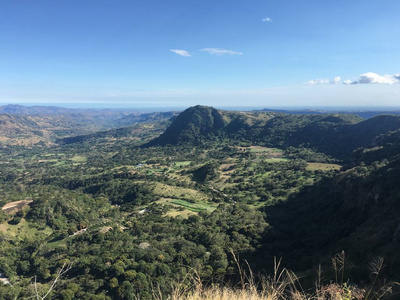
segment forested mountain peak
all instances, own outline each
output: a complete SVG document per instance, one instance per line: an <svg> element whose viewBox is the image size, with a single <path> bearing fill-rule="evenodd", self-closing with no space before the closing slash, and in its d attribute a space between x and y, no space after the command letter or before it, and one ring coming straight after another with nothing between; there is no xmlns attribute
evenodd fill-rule
<svg viewBox="0 0 400 300"><path fill-rule="evenodd" d="M150 145L165 144L176 144L184 142L192 142L200 140L211 135L216 135L222 132L227 123L227 122L220 111L212 107L198 105L187 109L177 116L173 122L161 136L151 142Z"/></svg>
<svg viewBox="0 0 400 300"><path fill-rule="evenodd" d="M146 145L157 145L212 142L227 139L232 142L257 144L263 146L283 147L292 146L305 146L327 154L342 160L349 160L352 152L361 147L373 147L380 135L389 133L400 129L400 117L392 115L381 115L365 120L356 115L348 114L316 114L294 115L281 113L261 112L244 112L222 111L211 107L201 106L196 106L188 109L178 115L164 133Z"/></svg>

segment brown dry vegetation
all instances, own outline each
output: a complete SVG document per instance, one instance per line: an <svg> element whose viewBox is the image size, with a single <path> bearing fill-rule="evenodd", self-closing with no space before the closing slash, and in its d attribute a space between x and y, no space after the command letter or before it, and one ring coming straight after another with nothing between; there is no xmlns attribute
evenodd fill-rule
<svg viewBox="0 0 400 300"><path fill-rule="evenodd" d="M392 295L392 287L400 284L396 282L385 282L379 286L378 282L384 267L384 259L379 257L369 264L369 268L371 280L370 284L364 288L344 282L341 277L344 273L345 263L344 252L336 255L332 260L334 270L337 278L336 282L322 284L321 280L322 276L321 270L319 270L314 290L303 290L298 277L291 271L280 267L280 261L275 261L274 274L257 280L250 269L248 273L240 266L236 256L233 257L238 265L241 282L239 286L235 287L219 286L220 285L204 287L200 278L196 272L193 277L193 284L188 287L181 284L176 286L173 293L167 300L274 300L373 300L382 299ZM160 299L165 299L156 294L153 298Z"/></svg>
<svg viewBox="0 0 400 300"><path fill-rule="evenodd" d="M21 210L28 205L34 201L30 200L19 200L21 201L16 201L5 204L2 208L2 210L9 214L14 213Z"/></svg>
<svg viewBox="0 0 400 300"><path fill-rule="evenodd" d="M335 274L335 281L324 282L323 272L320 265L318 270L314 289L304 290L300 282L300 278L293 272L281 266L281 260L274 259L274 266L273 273L269 276L255 276L246 260L245 266L241 265L239 257L231 250L232 257L236 265L240 281L236 286L230 286L225 283L221 285L215 284L204 286L202 279L198 272L192 269L192 273L179 283L175 284L172 294L166 299L171 300L284 300L376 300L386 298L392 295L392 287L400 285L398 282L392 282L382 281L385 266L383 257L378 257L369 263L368 268L370 275L370 283L361 288L344 280L345 269L349 266L346 255L344 251L335 255L331 260L333 269ZM165 299L165 295L156 289L153 293L153 298L158 300Z"/></svg>

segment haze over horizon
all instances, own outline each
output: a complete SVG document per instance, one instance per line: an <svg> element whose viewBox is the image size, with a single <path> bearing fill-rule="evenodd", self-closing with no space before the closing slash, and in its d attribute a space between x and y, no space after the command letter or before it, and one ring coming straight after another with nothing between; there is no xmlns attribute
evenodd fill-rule
<svg viewBox="0 0 400 300"><path fill-rule="evenodd" d="M118 1L56 1L43 0L32 2L10 2L2 4L0 32L2 43L0 50L0 106L11 103L26 104L77 105L91 107L186 107L198 104L226 107L326 107L333 106L360 107L399 106L400 98L400 36L394 33L400 26L400 2L393 0L382 2L367 0L352 2L342 0L331 2L310 0L254 1L247 3L240 1L205 1L193 3L182 1Z"/></svg>

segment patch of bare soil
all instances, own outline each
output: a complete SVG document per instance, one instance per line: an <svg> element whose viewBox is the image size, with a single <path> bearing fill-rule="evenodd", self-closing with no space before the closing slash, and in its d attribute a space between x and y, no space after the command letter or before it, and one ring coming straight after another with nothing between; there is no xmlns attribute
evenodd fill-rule
<svg viewBox="0 0 400 300"><path fill-rule="evenodd" d="M21 210L28 205L34 201L31 200L19 200L21 201L16 201L5 204L2 208L2 210L9 214L16 213L16 212Z"/></svg>

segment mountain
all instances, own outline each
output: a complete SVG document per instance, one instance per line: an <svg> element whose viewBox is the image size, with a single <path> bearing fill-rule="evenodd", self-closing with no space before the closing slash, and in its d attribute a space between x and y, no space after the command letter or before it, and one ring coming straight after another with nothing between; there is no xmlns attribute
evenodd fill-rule
<svg viewBox="0 0 400 300"><path fill-rule="evenodd" d="M165 131L166 127L171 123L167 120L168 121L155 121L148 125L146 122L138 123L134 125L103 131L96 132L88 134L71 136L62 138L57 140L56 142L63 145L79 143L86 142L93 142L97 141L101 143L102 142L107 139L118 139L120 140L128 138L129 139L141 140L142 142L146 140L145 136L149 135L152 137L156 136Z"/></svg>
<svg viewBox="0 0 400 300"><path fill-rule="evenodd" d="M303 145L310 148L314 148L319 151L338 158L343 159L349 158L353 151L359 148L369 147L375 145L377 139L382 135L400 129L400 116L380 115L367 120L355 123L345 121L342 116L332 116L316 121L296 130L296 131L285 143L294 146ZM344 115L348 121L350 115Z"/></svg>
<svg viewBox="0 0 400 300"><path fill-rule="evenodd" d="M28 106L12 104L0 106L0 114L28 115L58 115L73 114L96 115L119 115L124 116L135 113L138 114L135 110L131 109L101 109L91 108L87 109L79 108L69 108L54 106Z"/></svg>
<svg viewBox="0 0 400 300"><path fill-rule="evenodd" d="M377 111L371 110L341 110L343 109L336 110L302 109L297 110L295 109L270 109L266 108L257 111L277 113L282 113L295 115L314 114L350 114L357 115L364 119L368 119L380 115L400 115L400 110L375 110Z"/></svg>
<svg viewBox="0 0 400 300"><path fill-rule="evenodd" d="M50 144L57 140L67 137L72 139L64 141L68 143L83 140L90 139L102 136L115 137L127 136L133 130L137 135L138 129L116 129L114 128L129 127L135 124L166 121L175 116L176 112L139 113L126 110L118 110L104 109L100 110L92 109L71 109L53 106L34 106L30 107L19 105L7 105L0 107L0 143L4 145L23 145ZM105 133L109 130L114 130L113 132ZM159 127L156 128L164 128L163 126Z"/></svg>
<svg viewBox="0 0 400 300"><path fill-rule="evenodd" d="M114 126L123 127L132 125L138 123L144 123L162 121L168 120L177 116L179 112L151 112L153 113L149 113L137 114L139 113L130 114L119 119L114 122Z"/></svg>
<svg viewBox="0 0 400 300"><path fill-rule="evenodd" d="M53 106L29 106L17 105L9 104L11 105L0 106L0 113L3 114L20 114L24 115L43 114L57 114L76 113L81 110L73 109L71 109Z"/></svg>
<svg viewBox="0 0 400 300"><path fill-rule="evenodd" d="M50 133L46 129L54 126L46 120L41 118L24 116L16 115L10 115L6 114L4 115L0 115L0 144L21 145L30 145L48 142Z"/></svg>
<svg viewBox="0 0 400 300"><path fill-rule="evenodd" d="M227 122L222 115L220 111L214 108L199 105L199 106L192 107L187 109L176 117L172 123L163 134L148 144L151 145L158 145L199 142L204 138L208 139L222 134Z"/></svg>
<svg viewBox="0 0 400 300"><path fill-rule="evenodd" d="M2 144L9 145L33 145L41 143L49 144L53 142L58 138L69 136L88 134L103 129L109 129L111 120L105 116L99 116L76 114L44 115L7 114L0 114L0 140Z"/></svg>
<svg viewBox="0 0 400 300"><path fill-rule="evenodd" d="M204 106L196 106L188 109L177 116L163 134L149 143L148 146L187 143L201 144L207 141L221 141L226 138L232 141L245 142L263 146L282 147L294 146L311 148L342 160L348 160L354 151L359 148L373 147L381 136L400 129L400 116L388 115L381 115L365 120L358 116L347 114L333 114L329 115L319 114L292 115L279 113L253 112L227 112Z"/></svg>
<svg viewBox="0 0 400 300"><path fill-rule="evenodd" d="M279 114L266 123L262 131L258 137L259 142L272 146L298 146L302 144L309 144L309 146L319 148L321 143L326 143L330 133L338 131L347 126L362 121L362 119L353 115L324 115L320 114L316 115L297 115Z"/></svg>

